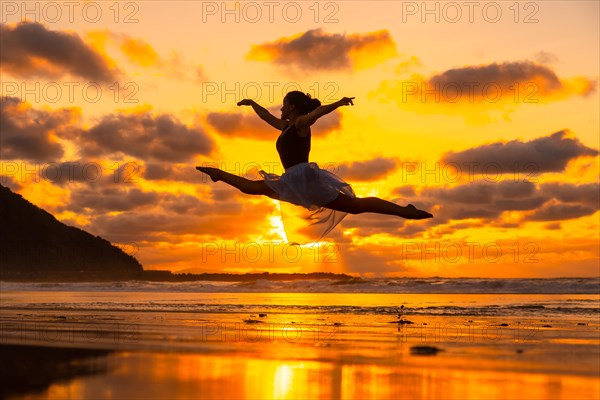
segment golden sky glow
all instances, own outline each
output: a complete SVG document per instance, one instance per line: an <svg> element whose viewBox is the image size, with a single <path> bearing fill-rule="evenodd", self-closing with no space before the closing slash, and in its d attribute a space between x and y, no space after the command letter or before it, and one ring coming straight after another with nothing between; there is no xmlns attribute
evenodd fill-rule
<svg viewBox="0 0 600 400"><path fill-rule="evenodd" d="M420 2L371 1L242 3L141 1L124 3L84 2L57 15L35 1L25 10L20 1L2 10L2 120L1 133L2 183L70 225L75 225L129 249L146 268L193 272L344 272L364 275L519 277L597 276L599 272L599 191L598 2L588 1L480 2L471 7L431 1L426 11ZM370 214L348 216L320 246L294 248L285 244L278 203L266 198L247 196L221 183L213 183L193 168L207 162L251 179L259 179L258 170L282 173L275 147L278 132L263 122L248 108L235 106L240 99L250 96L278 117L284 93L298 88L328 103L353 95L356 103L326 116L313 127L311 159L350 182L358 196L380 196L402 205L412 203L435 214L431 221L412 221ZM277 371L283 392L291 370Z"/></svg>

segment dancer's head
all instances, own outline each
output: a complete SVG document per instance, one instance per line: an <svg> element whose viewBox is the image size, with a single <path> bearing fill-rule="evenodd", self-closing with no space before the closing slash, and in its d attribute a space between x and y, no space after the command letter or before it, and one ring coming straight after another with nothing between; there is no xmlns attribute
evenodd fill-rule
<svg viewBox="0 0 600 400"><path fill-rule="evenodd" d="M309 113L321 105L321 102L317 99L312 97L308 94L298 91L290 91L284 98L283 105L281 109L282 114L282 118L286 119L290 117L294 112L298 115L304 115Z"/></svg>

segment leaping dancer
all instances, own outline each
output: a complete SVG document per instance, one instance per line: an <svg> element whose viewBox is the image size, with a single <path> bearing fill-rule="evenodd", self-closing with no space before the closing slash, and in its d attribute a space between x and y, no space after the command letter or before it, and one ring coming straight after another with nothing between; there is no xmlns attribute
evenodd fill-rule
<svg viewBox="0 0 600 400"><path fill-rule="evenodd" d="M322 223L319 240L332 229L348 214L374 213L392 215L414 220L432 218L433 215L410 204L403 206L375 197L358 198L355 194L350 185L329 171L319 168L317 164L308 160L311 146L311 127L318 119L342 106L353 105L354 97L345 97L335 103L324 105L317 99L298 91L290 91L284 98L281 110L281 118L277 118L250 98L239 101L237 106L251 106L258 116L274 128L281 132L275 144L285 171L281 176L260 171L263 180L251 180L211 167L195 167L200 171L209 175L213 182L222 181L249 195L262 195L304 207L312 212L310 219L312 225Z"/></svg>

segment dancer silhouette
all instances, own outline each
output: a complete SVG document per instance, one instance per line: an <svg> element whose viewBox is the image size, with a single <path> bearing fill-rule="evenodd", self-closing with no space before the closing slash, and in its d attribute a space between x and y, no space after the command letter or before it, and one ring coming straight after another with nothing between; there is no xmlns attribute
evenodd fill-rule
<svg viewBox="0 0 600 400"><path fill-rule="evenodd" d="M411 204L401 206L377 197L357 198L350 185L329 171L319 168L317 164L309 161L309 154L311 146L311 127L318 119L342 106L353 105L354 97L345 97L333 104L321 105L319 100L298 91L292 91L285 95L281 109L281 118L277 118L253 100L245 99L238 102L238 106L251 106L258 116L281 133L275 144L285 171L281 176L260 171L263 180L250 180L227 172L217 168L207 167L195 167L200 171L209 175L213 182L222 181L249 195L264 195L271 198L301 206L311 211L311 224L322 224L321 237L332 229L347 214L375 213L398 216L408 219L420 219L433 218L432 214L418 209Z"/></svg>

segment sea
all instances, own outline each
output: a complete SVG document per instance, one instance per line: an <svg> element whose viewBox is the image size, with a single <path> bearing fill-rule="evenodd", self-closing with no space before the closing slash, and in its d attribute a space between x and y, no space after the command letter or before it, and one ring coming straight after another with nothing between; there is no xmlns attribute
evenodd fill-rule
<svg viewBox="0 0 600 400"><path fill-rule="evenodd" d="M600 278L501 279L481 278L367 278L350 280L305 280L283 281L259 280L248 282L150 282L146 281L57 283L0 282L0 311L17 310L31 310L97 312L183 312L187 313L249 315L260 313L279 314L354 315L397 316L401 311L403 316L525 316L548 317L575 316L600 319Z"/></svg>

